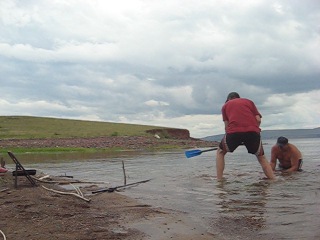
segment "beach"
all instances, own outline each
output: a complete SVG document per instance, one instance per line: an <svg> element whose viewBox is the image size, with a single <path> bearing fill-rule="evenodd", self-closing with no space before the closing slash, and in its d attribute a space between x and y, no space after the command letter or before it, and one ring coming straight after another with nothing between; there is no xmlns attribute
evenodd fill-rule
<svg viewBox="0 0 320 240"><path fill-rule="evenodd" d="M81 240L98 239L202 239L213 239L213 235L207 232L200 225L198 229L185 214L170 210L161 208L157 208L147 205L127 196L114 192L108 192L96 194L92 194L91 191L96 186L81 188L81 191L90 202L85 201L72 195L64 195L49 191L42 187L58 190L62 192L66 192L66 190L54 184L42 183L37 182L37 186L33 187L29 181L24 177L19 177L18 188L14 188L14 182L11 172L1 175L0 194L1 218L0 229L5 235L7 239L31 239L35 240L54 239L77 239Z"/></svg>
<svg viewBox="0 0 320 240"><path fill-rule="evenodd" d="M52 239L77 239L81 240L90 239L202 239L214 239L212 233L208 233L205 228L198 226L184 213L170 209L160 208L145 204L115 191L96 194L92 194L92 190L97 189L96 184L80 188L83 195L89 202L72 195L65 195L46 190L51 189L63 192L75 192L75 190L67 190L56 184L36 181L37 186L32 186L28 179L23 176L18 177L18 187L14 188L14 178L10 171L0 176L0 209L1 214L0 229L7 239L31 239L35 240ZM65 139L61 141L57 140L12 140L2 141L2 146L10 147L25 146L70 146L86 146L105 147L107 142L120 146L128 146L122 138L99 139L92 140L85 139L69 140ZM130 138L130 148L135 149L143 148L156 139L146 138ZM195 140L177 141L184 147L212 146L212 143ZM162 144L169 144L170 140L164 140ZM7 162L11 161L6 156Z"/></svg>

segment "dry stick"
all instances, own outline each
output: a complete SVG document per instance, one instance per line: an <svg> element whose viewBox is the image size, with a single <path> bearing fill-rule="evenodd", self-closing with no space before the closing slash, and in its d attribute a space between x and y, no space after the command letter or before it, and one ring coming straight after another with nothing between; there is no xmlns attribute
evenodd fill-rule
<svg viewBox="0 0 320 240"><path fill-rule="evenodd" d="M122 165L124 177L124 185L126 185L126 173L125 172L124 161L122 161Z"/></svg>
<svg viewBox="0 0 320 240"><path fill-rule="evenodd" d="M46 188L46 187L42 185L43 188L49 191L65 195L72 195L77 197L88 202L92 201L90 200L92 199L88 199L83 197L78 194L69 192L65 192L59 191L52 189Z"/></svg>
<svg viewBox="0 0 320 240"><path fill-rule="evenodd" d="M94 191L92 191L92 194L106 192L113 192L120 188L125 188L131 186L137 185L143 183L145 183L151 180L152 179L147 179L149 180L145 180L141 181L128 184L120 186L114 187L103 189L98 190Z"/></svg>
<svg viewBox="0 0 320 240"><path fill-rule="evenodd" d="M76 191L78 195L81 195L77 187L70 183L70 184Z"/></svg>
<svg viewBox="0 0 320 240"><path fill-rule="evenodd" d="M4 188L6 189L1 189L0 192L3 192L9 190L9 188Z"/></svg>
<svg viewBox="0 0 320 240"><path fill-rule="evenodd" d="M70 181L49 181L41 179L39 179L35 177L31 176L34 179L40 182L47 183L53 183L64 184L79 183L95 184L107 184L104 182L92 182L80 181L76 180Z"/></svg>
<svg viewBox="0 0 320 240"><path fill-rule="evenodd" d="M44 176L39 178L39 180L43 180L50 177L50 175L46 175Z"/></svg>
<svg viewBox="0 0 320 240"><path fill-rule="evenodd" d="M3 236L4 240L6 240L6 237L4 233L0 230L0 232Z"/></svg>
<svg viewBox="0 0 320 240"><path fill-rule="evenodd" d="M84 196L79 187L77 187L72 184L70 184L77 192L79 195L83 197Z"/></svg>
<svg viewBox="0 0 320 240"><path fill-rule="evenodd" d="M3 168L5 167L5 162L1 156L0 166Z"/></svg>
<svg viewBox="0 0 320 240"><path fill-rule="evenodd" d="M84 197L84 195L78 186L77 188L81 196Z"/></svg>
<svg viewBox="0 0 320 240"><path fill-rule="evenodd" d="M84 195L78 186L77 188L76 186L77 191L80 196L84 197Z"/></svg>

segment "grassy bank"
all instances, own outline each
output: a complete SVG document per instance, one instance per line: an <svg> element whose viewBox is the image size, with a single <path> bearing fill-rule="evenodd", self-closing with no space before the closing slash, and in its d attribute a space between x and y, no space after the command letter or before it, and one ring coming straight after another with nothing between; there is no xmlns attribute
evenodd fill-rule
<svg viewBox="0 0 320 240"><path fill-rule="evenodd" d="M105 122L91 121L73 120L53 118L18 116L0 116L0 139L21 139L54 138L76 138L89 137L112 136L147 136L146 131L156 128L161 128L166 129L163 127L117 123Z"/></svg>
<svg viewBox="0 0 320 240"><path fill-rule="evenodd" d="M169 136L166 132L169 128L154 126L118 123L89 121L51 118L20 116L0 116L0 153L4 154L8 151L19 153L35 152L40 153L75 152L109 152L127 150L155 150L185 148L189 144L194 145L190 140L177 140ZM154 129L164 129L161 139L157 139L151 134L145 131Z"/></svg>
<svg viewBox="0 0 320 240"><path fill-rule="evenodd" d="M27 148L23 147L9 148L11 149L0 147L0 155L2 155L6 156L8 151L12 152L16 154L27 153L47 154L66 153L74 152L81 153L88 153L107 152L105 153L112 152L119 152L124 150L126 149L114 148L94 148L74 147L55 147L57 148L45 147L41 148L35 147L31 147Z"/></svg>

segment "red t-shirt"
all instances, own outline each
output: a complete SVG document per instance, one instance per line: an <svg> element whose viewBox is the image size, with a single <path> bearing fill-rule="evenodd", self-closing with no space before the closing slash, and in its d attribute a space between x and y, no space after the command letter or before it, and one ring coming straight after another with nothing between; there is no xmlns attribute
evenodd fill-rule
<svg viewBox="0 0 320 240"><path fill-rule="evenodd" d="M237 98L228 101L223 105L222 109L222 113L223 121L228 121L228 125L226 131L227 133L244 132L260 132L261 130L256 119L257 114L262 117L258 111L255 105L251 100L243 98Z"/></svg>

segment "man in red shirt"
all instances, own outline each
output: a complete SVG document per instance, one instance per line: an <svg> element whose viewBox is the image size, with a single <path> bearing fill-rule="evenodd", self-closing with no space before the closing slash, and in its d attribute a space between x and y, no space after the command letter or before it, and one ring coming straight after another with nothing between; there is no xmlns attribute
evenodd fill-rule
<svg viewBox="0 0 320 240"><path fill-rule="evenodd" d="M275 176L271 167L264 154L264 150L262 145L260 133L261 131L260 127L262 117L255 105L250 99L240 98L239 94L235 92L232 92L228 95L226 103L222 106L222 115L225 126L225 131L226 133L224 137L221 141L216 156L216 163L217 179L220 180L223 178L223 173L225 165L224 157L227 152L232 152L240 145L245 145L249 153L256 155L257 158L267 178L271 179L275 179Z"/></svg>

